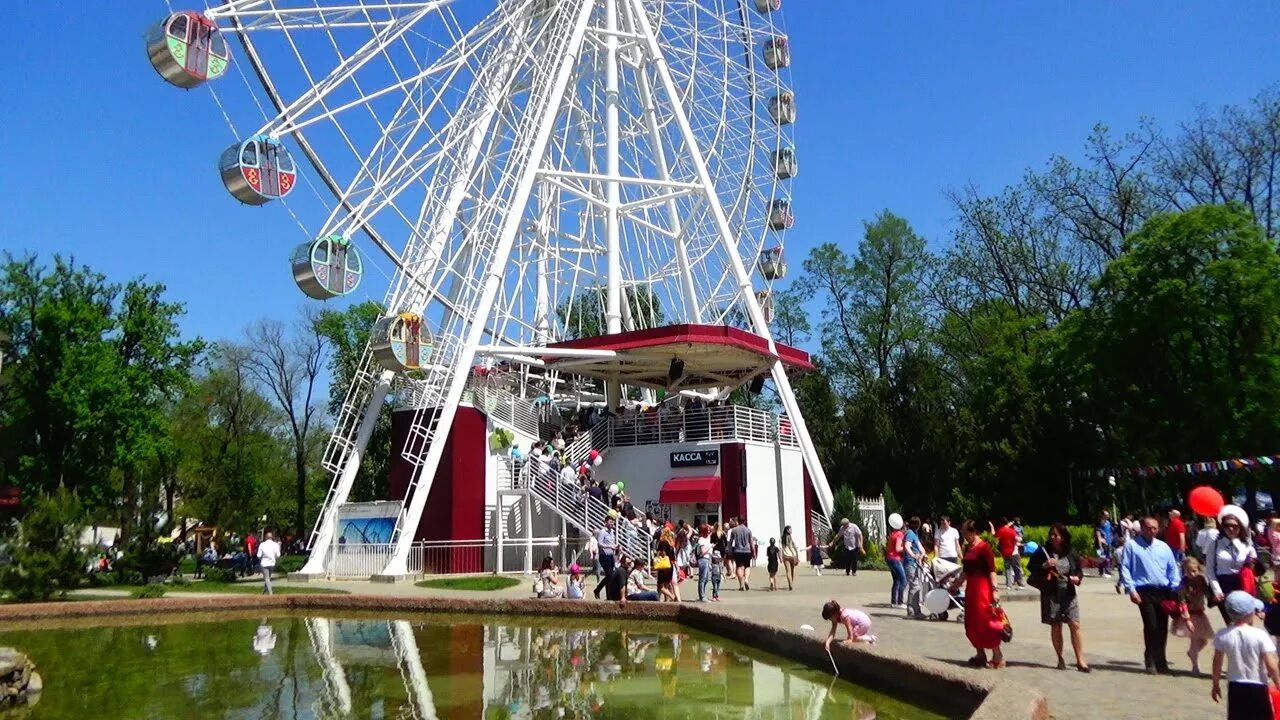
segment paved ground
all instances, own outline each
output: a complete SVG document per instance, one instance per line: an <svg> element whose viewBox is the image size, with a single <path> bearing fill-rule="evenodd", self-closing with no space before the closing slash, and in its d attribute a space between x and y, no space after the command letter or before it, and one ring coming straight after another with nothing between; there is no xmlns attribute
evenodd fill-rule
<svg viewBox="0 0 1280 720"><path fill-rule="evenodd" d="M1143 672L1141 625L1136 609L1113 589L1112 581L1089 576L1082 587L1081 608L1087 658L1094 672L1057 671L1047 627L1040 625L1038 601L1014 602L1004 593L1005 607L1015 626L1015 640L1005 648L1009 667L999 671L968 669L962 663L973 652L965 639L962 622L907 621L904 611L887 606L889 574L864 571L854 578L828 572L816 578L807 570L798 574L796 591L766 592L767 575L757 567L751 592L737 592L732 581L722 588L722 602L710 608L793 629L808 623L824 634L820 605L831 598L863 608L872 616L879 642L874 652L885 654L912 653L976 673L1000 672L1021 683L1041 690L1048 697L1054 717L1087 720L1094 718L1208 718L1225 716L1225 707L1211 702L1208 678L1190 676L1185 639L1170 637L1169 656L1175 676L1148 676ZM496 594L422 589L409 583L319 582L310 586L333 587L359 594L392 595L428 595L444 597L529 597L530 581ZM697 596L693 583L680 586L686 598ZM1207 650L1201 658L1202 669L1209 669L1212 655ZM1071 664L1069 641L1064 653ZM1221 618L1213 615L1217 627Z"/></svg>

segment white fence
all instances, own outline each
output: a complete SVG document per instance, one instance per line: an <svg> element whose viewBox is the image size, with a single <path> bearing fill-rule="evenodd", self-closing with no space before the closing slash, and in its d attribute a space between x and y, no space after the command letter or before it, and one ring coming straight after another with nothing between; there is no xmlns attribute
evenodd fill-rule
<svg viewBox="0 0 1280 720"><path fill-rule="evenodd" d="M774 413L738 405L723 405L703 408L639 413L627 412L613 418L609 424L609 445L622 446L713 440L742 440L766 443L778 442L786 446L798 446L798 440L789 420Z"/></svg>
<svg viewBox="0 0 1280 720"><path fill-rule="evenodd" d="M565 541L559 537L540 537L529 540L518 538L505 540L502 549L503 561L500 567L497 556L498 546L494 539L431 541L416 541L411 547L408 562L409 575L496 573L499 569L524 568L527 560L535 569L547 553L560 559ZM395 547L389 544L363 544L347 543L332 545L330 561L327 566L331 577L366 579L381 572L389 562Z"/></svg>

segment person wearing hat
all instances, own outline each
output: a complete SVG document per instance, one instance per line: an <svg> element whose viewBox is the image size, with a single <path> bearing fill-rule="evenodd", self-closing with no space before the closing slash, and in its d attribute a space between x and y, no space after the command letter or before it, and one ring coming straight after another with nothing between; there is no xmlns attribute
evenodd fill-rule
<svg viewBox="0 0 1280 720"><path fill-rule="evenodd" d="M1243 509L1234 505L1227 505L1222 508L1218 516L1219 535L1206 553L1206 572L1215 599L1222 614L1224 622L1229 624L1231 621L1222 603L1227 595L1236 590L1244 590L1253 595L1256 591L1256 581L1253 577L1253 568L1257 558L1257 552L1251 540L1248 518Z"/></svg>
<svg viewBox="0 0 1280 720"><path fill-rule="evenodd" d="M1264 609L1262 602L1245 591L1237 590L1227 595L1222 605L1231 623L1216 634L1214 641L1215 654L1213 659L1211 696L1215 702L1220 702L1222 695L1220 681L1225 660L1228 681L1227 704L1227 720L1246 720L1272 717L1268 682L1280 689L1280 665L1277 661L1277 650L1274 640L1265 630L1253 626L1253 618Z"/></svg>

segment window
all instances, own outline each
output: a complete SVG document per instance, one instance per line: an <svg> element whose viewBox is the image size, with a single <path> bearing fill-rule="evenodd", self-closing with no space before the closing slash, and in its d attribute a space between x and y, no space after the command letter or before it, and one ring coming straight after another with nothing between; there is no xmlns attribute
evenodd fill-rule
<svg viewBox="0 0 1280 720"><path fill-rule="evenodd" d="M240 160L241 165L247 167L258 167L259 162L258 157L257 142L252 140L245 143L241 151Z"/></svg>
<svg viewBox="0 0 1280 720"><path fill-rule="evenodd" d="M216 29L210 29L211 35L209 42L209 51L211 55L223 59L227 59L230 54L225 41L222 36L218 33Z"/></svg>
<svg viewBox="0 0 1280 720"><path fill-rule="evenodd" d="M169 23L168 32L169 36L174 38L183 42L189 42L188 33L189 35L189 19L187 15L181 13L174 16Z"/></svg>

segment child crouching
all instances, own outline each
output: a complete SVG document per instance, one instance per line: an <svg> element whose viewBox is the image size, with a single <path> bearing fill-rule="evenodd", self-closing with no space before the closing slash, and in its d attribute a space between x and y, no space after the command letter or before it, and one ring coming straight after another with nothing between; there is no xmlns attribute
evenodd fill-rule
<svg viewBox="0 0 1280 720"><path fill-rule="evenodd" d="M836 600L830 600L822 606L822 618L831 622L831 628L823 646L829 649L841 623L845 627L848 634L845 642L866 642L872 645L876 644L876 636L870 633L871 621L869 617L864 611L854 608L842 608Z"/></svg>

